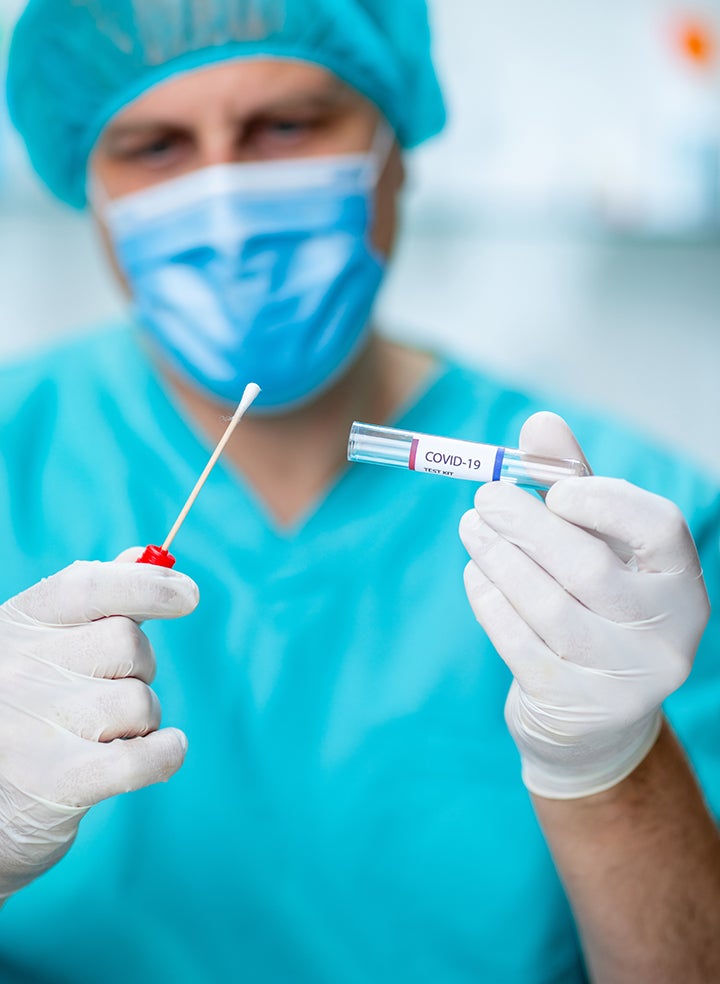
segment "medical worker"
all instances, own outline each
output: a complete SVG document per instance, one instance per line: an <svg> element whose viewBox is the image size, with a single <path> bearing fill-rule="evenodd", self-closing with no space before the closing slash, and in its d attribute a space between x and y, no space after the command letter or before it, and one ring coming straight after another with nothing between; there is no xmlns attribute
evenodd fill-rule
<svg viewBox="0 0 720 984"><path fill-rule="evenodd" d="M5 368L0 378L0 591L0 958L2 984L125 984L129 981L330 984L393 982L536 984L720 981L720 848L714 818L720 809L720 679L717 620L708 626L709 601L720 589L718 485L614 426L563 406L598 477L563 481L543 500L516 487L471 485L344 463L349 425L358 418L564 456L584 453L566 424L536 400L442 358L393 345L373 333L372 309L393 248L404 151L439 132L444 121L423 0L31 0L16 28L9 63L9 106L37 172L59 199L90 211L128 296L128 321ZM135 564L139 546L162 539L225 425L224 419L251 378L264 390L176 541L177 570Z"/></svg>

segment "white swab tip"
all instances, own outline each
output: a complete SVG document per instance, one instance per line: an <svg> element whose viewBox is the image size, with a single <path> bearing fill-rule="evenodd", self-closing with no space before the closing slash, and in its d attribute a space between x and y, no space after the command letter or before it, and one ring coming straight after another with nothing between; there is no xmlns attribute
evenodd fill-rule
<svg viewBox="0 0 720 984"><path fill-rule="evenodd" d="M261 392L261 388L255 383L249 383L245 390L240 404L236 413L236 416L241 416L246 412Z"/></svg>

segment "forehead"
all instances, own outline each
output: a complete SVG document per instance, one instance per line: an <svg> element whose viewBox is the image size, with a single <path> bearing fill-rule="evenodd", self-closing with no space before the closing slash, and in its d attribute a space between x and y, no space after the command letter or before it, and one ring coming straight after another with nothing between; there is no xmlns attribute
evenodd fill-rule
<svg viewBox="0 0 720 984"><path fill-rule="evenodd" d="M322 66L297 60L258 58L236 60L206 67L172 77L149 90L116 114L107 126L108 130L151 120L165 121L180 125L189 125L215 112L228 113L241 118L254 113L296 104L325 106L329 108L364 104L367 100Z"/></svg>

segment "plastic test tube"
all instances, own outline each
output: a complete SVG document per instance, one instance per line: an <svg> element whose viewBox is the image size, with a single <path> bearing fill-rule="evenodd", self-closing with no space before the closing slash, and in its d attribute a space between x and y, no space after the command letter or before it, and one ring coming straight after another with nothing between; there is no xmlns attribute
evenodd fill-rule
<svg viewBox="0 0 720 984"><path fill-rule="evenodd" d="M407 469L423 473L473 481L479 484L496 481L506 482L545 492L556 482L564 478L589 476L590 472L584 463L575 459L559 459L534 455L517 450L355 422L351 429L347 456L350 461L376 464Z"/></svg>

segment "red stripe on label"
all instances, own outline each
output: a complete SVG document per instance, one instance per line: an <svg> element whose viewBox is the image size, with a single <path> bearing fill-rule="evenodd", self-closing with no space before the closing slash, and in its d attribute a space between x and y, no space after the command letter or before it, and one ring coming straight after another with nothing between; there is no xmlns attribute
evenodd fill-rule
<svg viewBox="0 0 720 984"><path fill-rule="evenodd" d="M414 439L412 443L410 454L409 465L409 470L416 470L416 459L419 442L419 439Z"/></svg>

